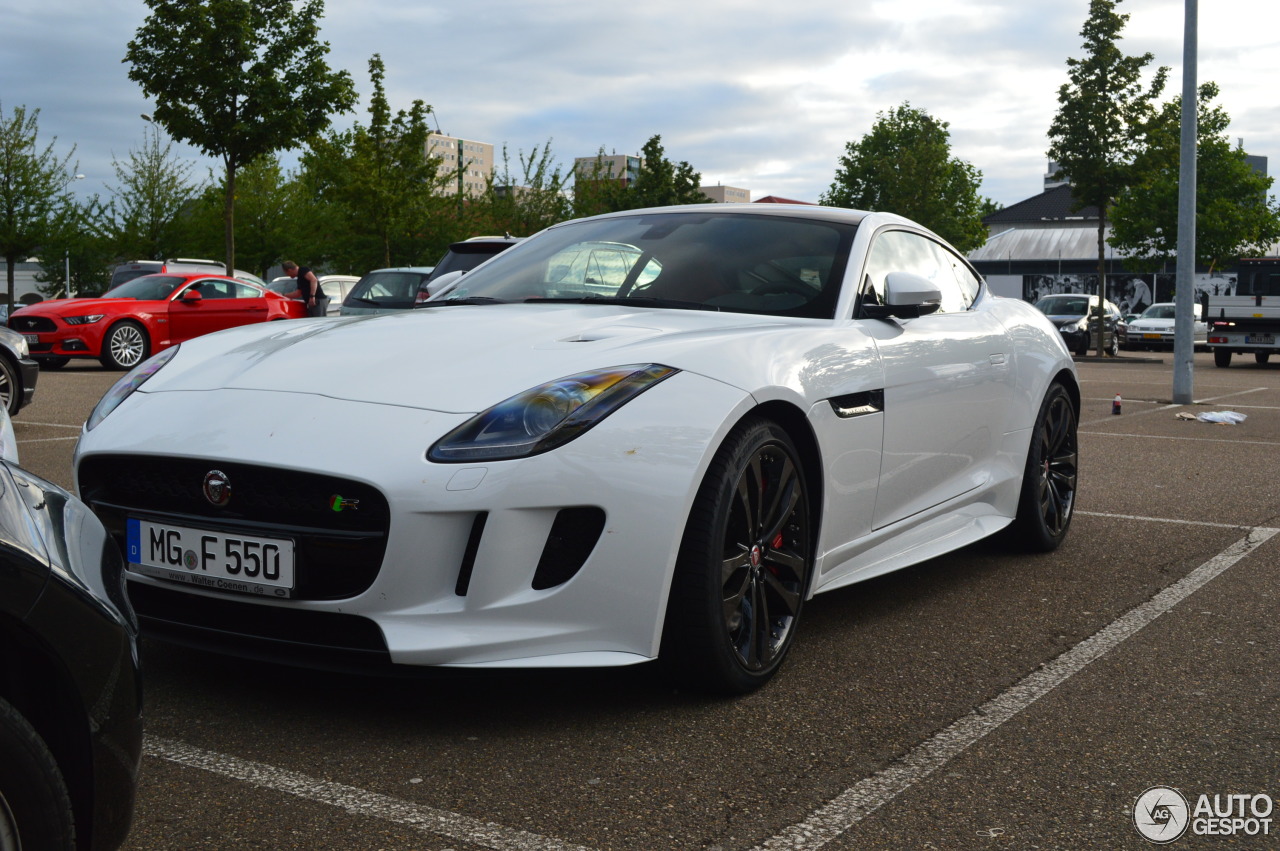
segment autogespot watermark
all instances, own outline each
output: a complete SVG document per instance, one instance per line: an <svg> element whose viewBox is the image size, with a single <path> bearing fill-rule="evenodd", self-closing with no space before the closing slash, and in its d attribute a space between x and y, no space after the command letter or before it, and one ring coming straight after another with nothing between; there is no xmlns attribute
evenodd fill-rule
<svg viewBox="0 0 1280 851"><path fill-rule="evenodd" d="M1270 836L1275 801L1267 794L1199 794L1192 804L1182 792L1172 787L1155 786L1146 790L1135 800L1132 815L1135 827L1144 838L1155 844L1167 844L1175 841L1189 831L1196 836Z"/></svg>

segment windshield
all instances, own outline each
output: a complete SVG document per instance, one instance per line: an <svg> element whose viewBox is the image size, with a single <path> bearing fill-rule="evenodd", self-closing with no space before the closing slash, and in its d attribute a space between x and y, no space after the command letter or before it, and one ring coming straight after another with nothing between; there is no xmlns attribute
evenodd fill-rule
<svg viewBox="0 0 1280 851"><path fill-rule="evenodd" d="M1035 307L1047 315L1062 316L1084 316L1088 311L1089 299L1084 297L1078 298L1068 298L1055 297L1051 298L1044 298L1035 303Z"/></svg>
<svg viewBox="0 0 1280 851"><path fill-rule="evenodd" d="M710 211L636 215L584 220L551 229L495 258L489 265L469 273L433 303L492 301L619 301L633 305L703 309L832 319L855 229L853 224Z"/></svg>
<svg viewBox="0 0 1280 851"><path fill-rule="evenodd" d="M140 300L162 300L167 298L181 285L188 279L184 277L161 275L146 275L134 279L118 286L105 293L104 298L128 298Z"/></svg>
<svg viewBox="0 0 1280 851"><path fill-rule="evenodd" d="M425 273L401 271L380 271L367 274L351 289L344 302L349 306L364 306L375 305L387 307L412 308L420 284L428 277Z"/></svg>
<svg viewBox="0 0 1280 851"><path fill-rule="evenodd" d="M1155 304L1146 309L1140 318L1149 319L1175 319L1175 305L1171 304Z"/></svg>

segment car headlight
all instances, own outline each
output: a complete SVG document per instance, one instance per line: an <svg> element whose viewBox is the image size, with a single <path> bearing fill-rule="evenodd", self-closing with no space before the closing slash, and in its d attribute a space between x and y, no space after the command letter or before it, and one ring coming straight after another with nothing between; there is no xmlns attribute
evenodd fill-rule
<svg viewBox="0 0 1280 851"><path fill-rule="evenodd" d="M93 315L73 316L63 317L63 321L69 325L83 325L92 324L102 319L105 314L95 314Z"/></svg>
<svg viewBox="0 0 1280 851"><path fill-rule="evenodd" d="M91 431L138 388L157 372L177 354L179 346L173 346L157 354L140 364L117 381L100 400L91 413L86 423L86 428Z"/></svg>
<svg viewBox="0 0 1280 851"><path fill-rule="evenodd" d="M432 461L450 463L515 459L545 452L567 443L588 430L636 396L677 372L674 368L655 364L639 364L585 372L552 381L510 398L475 416L443 437L428 450L427 457Z"/></svg>

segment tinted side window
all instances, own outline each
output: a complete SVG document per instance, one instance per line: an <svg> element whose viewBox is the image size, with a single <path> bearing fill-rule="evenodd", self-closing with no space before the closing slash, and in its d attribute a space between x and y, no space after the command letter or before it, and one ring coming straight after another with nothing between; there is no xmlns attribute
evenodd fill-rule
<svg viewBox="0 0 1280 851"><path fill-rule="evenodd" d="M897 271L915 274L934 283L942 294L940 313L966 311L973 299L966 298L952 268L953 256L939 244L919 234L905 231L884 231L877 235L869 256L863 286L863 299L871 303L880 303L883 299L885 279L889 273Z"/></svg>

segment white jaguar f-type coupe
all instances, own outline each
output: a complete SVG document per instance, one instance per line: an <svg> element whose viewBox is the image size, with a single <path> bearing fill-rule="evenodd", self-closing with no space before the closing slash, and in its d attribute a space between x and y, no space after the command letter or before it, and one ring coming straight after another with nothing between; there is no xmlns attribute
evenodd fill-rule
<svg viewBox="0 0 1280 851"><path fill-rule="evenodd" d="M1034 550L1054 549L1068 532L1076 494L1079 387L1071 359L1052 323L1023 301L995 297L962 256L931 232L899 216L817 207L710 204L610 214L556 225L450 281L419 309L392 314L269 323L192 339L141 364L105 395L83 428L75 459L77 487L114 536L128 561L130 595L145 634L234 654L370 671L401 666L511 667L624 665L658 659L684 684L726 693L751 691L773 676L789 651L808 597L935 557L1002 531Z"/></svg>

